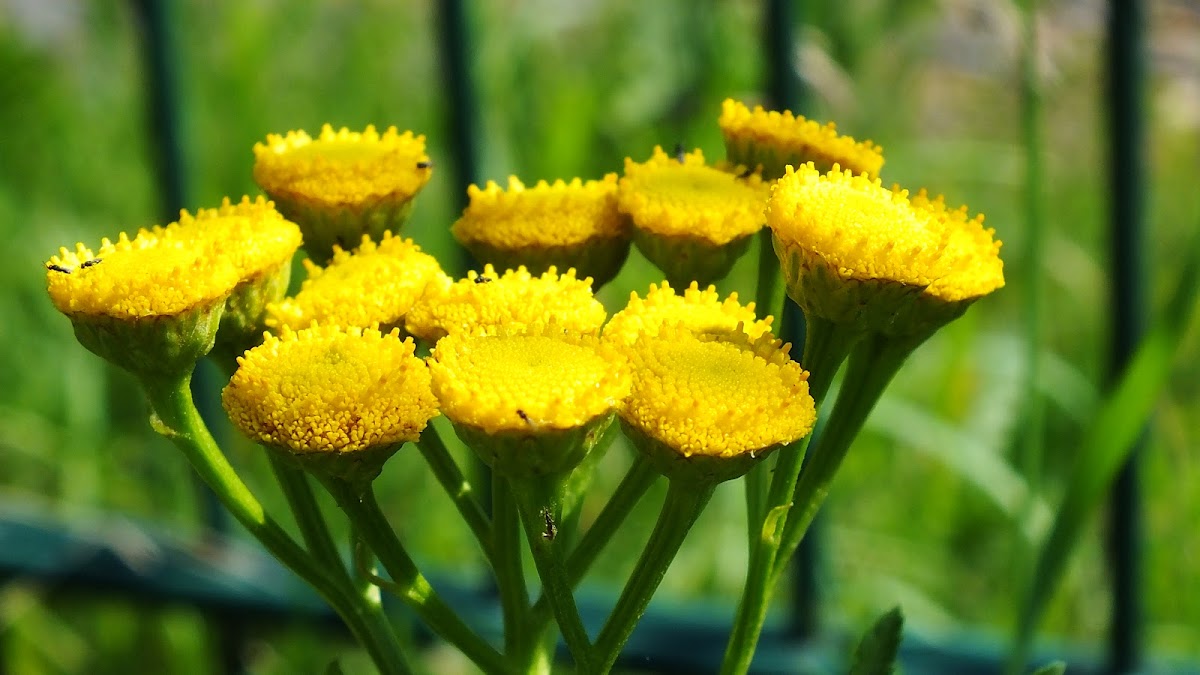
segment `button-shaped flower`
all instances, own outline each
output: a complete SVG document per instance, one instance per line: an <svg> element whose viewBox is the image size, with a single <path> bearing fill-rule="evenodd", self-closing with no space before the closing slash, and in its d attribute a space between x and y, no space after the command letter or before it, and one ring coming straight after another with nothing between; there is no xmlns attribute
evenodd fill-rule
<svg viewBox="0 0 1200 675"><path fill-rule="evenodd" d="M907 190L883 188L879 180L836 168L824 174L809 164L788 172L775 186L766 214L791 297L810 315L863 331L903 337L927 336L940 326L962 313L970 303L1004 285L1002 266L993 230L983 228L981 216L969 217L965 209L948 209L941 198L929 199L923 192L910 199Z"/></svg>
<svg viewBox="0 0 1200 675"><path fill-rule="evenodd" d="M90 350L145 379L174 378L189 374L195 362L212 348L228 301L232 320L227 332L233 342L261 316L262 298L280 286L278 279L300 242L298 229L274 212L269 202L243 200L240 204L199 211L195 217L183 211L178 222L140 232L132 239L122 233L116 242L105 239L96 252L79 243L73 252L64 248L47 262L47 287L55 306L72 320L78 339Z"/></svg>
<svg viewBox="0 0 1200 675"><path fill-rule="evenodd" d="M526 328L555 320L562 329L589 334L597 333L607 317L604 307L592 294L590 278L577 279L572 268L560 276L553 265L545 274L534 276L522 267L498 275L492 265L486 265L482 274L471 270L467 277L441 289L431 288L406 315L406 325L409 333L432 343L456 332L496 332L505 329L519 332Z"/></svg>
<svg viewBox="0 0 1200 675"><path fill-rule="evenodd" d="M273 203L259 196L252 202L248 196L235 205L227 197L219 208L198 210L195 216L183 211L178 221L167 228L154 228L161 236L174 238L191 246L203 246L205 241L214 241L214 255L219 255L237 269L240 281L227 300L216 339L215 350L231 363L241 353L260 342L267 304L283 298L290 279L292 257L301 244L301 233L297 225L287 220L275 209Z"/></svg>
<svg viewBox="0 0 1200 675"><path fill-rule="evenodd" d="M629 376L623 357L593 336L570 332L553 322L524 333L505 331L493 335L457 333L441 339L429 359L433 389L447 418L453 422L460 437L498 471L518 478L561 475L576 466L598 441L629 388Z"/></svg>
<svg viewBox="0 0 1200 675"><path fill-rule="evenodd" d="M631 392L620 414L631 438L665 475L710 483L736 478L749 470L754 461L777 448L809 434L815 421L815 405L808 391L807 373L788 356L788 348L767 334L754 341L744 336L729 335L719 339L698 335L678 327L666 327L655 337L645 337L628 349L632 378Z"/></svg>
<svg viewBox="0 0 1200 675"><path fill-rule="evenodd" d="M432 283L440 289L451 283L435 258L425 253L409 239L401 239L386 231L378 245L364 234L360 247L349 253L336 246L332 262L323 268L305 259L308 275L297 295L269 306L267 325L275 329L286 327L299 330L315 321L322 325L334 325L344 327L376 327L383 331L404 326L404 317Z"/></svg>
<svg viewBox="0 0 1200 675"><path fill-rule="evenodd" d="M836 164L855 172L878 175L884 162L881 148L870 141L857 142L853 137L839 135L832 121L823 125L787 111L767 111L758 105L752 110L742 103L727 98L723 103L719 122L730 161L752 167L762 166L764 176L771 179L783 177L787 165L798 166L812 161L820 171L828 171Z"/></svg>
<svg viewBox="0 0 1200 675"><path fill-rule="evenodd" d="M455 238L480 261L504 269L524 266L534 274L541 274L553 265L560 269L575 268L580 276L591 276L596 289L615 276L627 256L631 239L629 219L616 208L617 176L609 173L602 180L542 181L529 188L514 176L510 176L506 190L490 180L482 190L473 184L468 188L469 204L452 229Z"/></svg>
<svg viewBox="0 0 1200 675"><path fill-rule="evenodd" d="M306 251L316 262L323 263L333 255L333 245L352 248L364 234L378 240L387 229L397 233L409 215L413 199L431 177L432 166L426 153L424 136L390 127L380 135L372 124L362 132L352 132L345 128L336 131L326 124L315 140L303 131L292 131L284 135L269 134L265 143L257 143L254 148L255 162L253 172L255 180L276 203L284 214L302 226Z"/></svg>
<svg viewBox="0 0 1200 675"><path fill-rule="evenodd" d="M619 182L618 203L621 210L630 216L635 226L634 241L644 255L662 270L670 283L682 288L694 280L704 285L724 277L747 248L751 236L763 227L765 204L769 189L757 174L728 172L706 164L701 150L672 157L656 146L650 159L642 164L626 158L624 175Z"/></svg>
<svg viewBox="0 0 1200 675"><path fill-rule="evenodd" d="M293 457L315 472L336 476L353 482L368 481L377 476L386 460L404 443L417 440L431 418L438 414L428 369L415 355L412 339L401 341L397 330L384 334L376 330L322 326L294 332L285 328L279 336L272 336L237 360L240 366L223 392L223 404L232 422L247 438Z"/></svg>
<svg viewBox="0 0 1200 675"><path fill-rule="evenodd" d="M628 346L633 344L643 335L656 336L664 325L680 326L692 332L718 336L737 331L744 333L753 339L770 332L773 317L757 320L754 302L744 305L740 304L736 291L722 300L713 285L702 291L694 281L682 294L678 294L665 282L660 285L652 284L644 299L632 291L627 306L614 314L604 328L604 339Z"/></svg>

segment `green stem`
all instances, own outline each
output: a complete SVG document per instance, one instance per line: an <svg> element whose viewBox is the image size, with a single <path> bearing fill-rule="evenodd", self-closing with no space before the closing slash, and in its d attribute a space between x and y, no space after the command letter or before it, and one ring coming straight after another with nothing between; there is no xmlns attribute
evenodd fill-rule
<svg viewBox="0 0 1200 675"><path fill-rule="evenodd" d="M471 486L434 426L429 424L422 433L417 443L418 448L436 477L451 499L482 549L487 560L491 563L493 553L491 543L491 524Z"/></svg>
<svg viewBox="0 0 1200 675"><path fill-rule="evenodd" d="M576 587L586 574L601 552L621 526L636 504L660 475L642 453L638 453L633 463L597 518L587 530L577 545L570 553L566 562L566 570L568 581L572 588ZM548 598L544 593L535 604L533 610L534 624L539 626L549 619L551 612Z"/></svg>
<svg viewBox="0 0 1200 675"><path fill-rule="evenodd" d="M563 551L564 541L555 534L556 523L562 521L562 506L561 497L565 476L513 481L512 489L525 533L543 589L543 594L547 596L560 630L579 673L604 672L595 670L591 643L575 603L572 585L569 580Z"/></svg>
<svg viewBox="0 0 1200 675"><path fill-rule="evenodd" d="M756 314L760 317L773 316L778 321L782 321L782 309L786 301L780 281L780 268L774 251L772 230L765 228L759 234L760 247L755 303ZM772 457L754 466L745 476L745 491L750 538L752 542L754 537L755 524L762 522L767 509L767 483L777 457ZM780 325L775 325L777 331Z"/></svg>
<svg viewBox="0 0 1200 675"><path fill-rule="evenodd" d="M530 601L522 565L521 546L521 521L512 486L499 472L492 471L492 503L493 519L491 548L493 552L493 565L503 616L506 655L510 658L522 659L531 646L529 607Z"/></svg>
<svg viewBox="0 0 1200 675"><path fill-rule="evenodd" d="M761 520L751 522L751 537L746 579L722 665L722 673L747 673L766 618L771 594L775 586L773 570L790 556L790 552L780 557L780 548L784 541L787 524L791 522L795 507L794 493L809 442L811 435L784 447L779 454ZM862 337L862 331L810 315L806 317L805 349L802 363L810 372L809 391L819 409L842 363Z"/></svg>
<svg viewBox="0 0 1200 675"><path fill-rule="evenodd" d="M781 545L772 576L778 579L828 493L832 480L871 410L916 345L907 341L894 341L876 334L859 343L853 350L838 399L808 464L804 467L793 494L793 509L784 527Z"/></svg>
<svg viewBox="0 0 1200 675"><path fill-rule="evenodd" d="M277 450L265 449L269 459L272 471L284 494L309 552L317 561L334 575L339 571L345 574L344 562L335 545L331 536L325 519L319 508L307 476L303 470L289 463Z"/></svg>
<svg viewBox="0 0 1200 675"><path fill-rule="evenodd" d="M195 407L190 390L190 376L174 382L142 381L154 413L152 426L181 450L195 470L234 517L280 561L316 590L341 617L384 675L407 675L413 671L383 615L375 613L350 592L349 587L305 551L269 516L237 474L213 439Z"/></svg>
<svg viewBox="0 0 1200 675"><path fill-rule="evenodd" d="M715 488L715 484L699 485L689 481L671 480L658 520L643 552L617 603L597 638L595 651L600 661L600 667L596 672L605 673L610 670L643 614L690 529L710 499Z"/></svg>
<svg viewBox="0 0 1200 675"><path fill-rule="evenodd" d="M391 577L400 598L438 635L454 646L479 667L490 673L503 673L512 670L504 658L473 631L440 597L421 573L399 540L379 507L372 489L368 486L361 492L346 481L330 476L322 476L323 483L350 519L356 529L374 552Z"/></svg>

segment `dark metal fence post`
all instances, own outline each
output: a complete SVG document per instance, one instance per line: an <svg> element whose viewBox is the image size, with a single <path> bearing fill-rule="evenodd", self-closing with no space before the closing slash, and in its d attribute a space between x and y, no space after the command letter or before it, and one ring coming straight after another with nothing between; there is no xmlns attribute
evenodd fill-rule
<svg viewBox="0 0 1200 675"><path fill-rule="evenodd" d="M1109 110L1111 218L1110 252L1112 269L1110 306L1112 327L1109 375L1116 377L1128 363L1142 338L1147 318L1143 222L1144 202L1144 5L1138 0L1112 0L1109 4L1108 27ZM1135 448L1117 478L1111 494L1109 508L1109 560L1112 579L1112 616L1109 635L1108 669L1113 673L1136 672L1142 661L1141 614L1141 493L1139 481L1140 448Z"/></svg>
<svg viewBox="0 0 1200 675"><path fill-rule="evenodd" d="M763 25L766 68L766 97L770 108L778 110L788 109L798 113L802 107L803 90L796 70L797 55L795 50L794 31L797 7L801 4L798 0L766 0ZM819 623L819 591L818 587L819 547L824 518L817 516L799 545L792 564L792 581L787 628L789 634L800 639L808 638L817 631ZM789 335L804 336L803 316L794 302L785 298L781 322ZM793 349L802 350L802 345L796 344Z"/></svg>
<svg viewBox="0 0 1200 675"><path fill-rule="evenodd" d="M132 4L141 34L142 60L147 91L147 120L149 124L150 147L162 202L162 219L164 223L175 220L185 204L185 171L179 125L180 114L175 55L172 51L171 2L160 0L133 0ZM243 636L237 621L226 615L208 615L210 634L214 637L220 671L231 675L245 672L242 658ZM211 364L201 362L194 373L191 388L202 418L212 429L222 416L219 406L215 405L213 394L220 388ZM201 499L203 520L209 531L219 535L229 531L229 517L213 493L197 478L193 480Z"/></svg>

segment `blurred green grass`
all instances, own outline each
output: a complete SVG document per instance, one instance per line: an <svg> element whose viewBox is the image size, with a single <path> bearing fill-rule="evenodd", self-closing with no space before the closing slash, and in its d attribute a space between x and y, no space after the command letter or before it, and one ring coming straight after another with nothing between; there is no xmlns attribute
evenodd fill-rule
<svg viewBox="0 0 1200 675"><path fill-rule="evenodd" d="M1029 271L1022 258L1022 165L1016 84L1019 17L1009 3L908 1L813 11L797 52L813 117L885 147L884 180L929 189L986 214L1004 244L1008 288L980 303L914 355L852 453L830 499L825 583L828 620L857 627L894 604L903 604L912 629L938 634L976 625L1007 636L1019 591L1012 507L997 497L996 484L1024 486L1004 459L1015 441L1022 403L1021 297ZM25 500L66 519L117 511L198 532L199 512L185 464L146 424L145 410L130 380L81 348L45 296L41 263L59 247L159 222L134 21L125 3L9 1L0 10L0 229L16 251L16 264L0 268L0 430L0 498ZM723 155L715 117L725 96L755 99L762 86L758 2L715 3L703 13L686 1L608 0L562 6L526 0L472 4L473 66L479 100L481 180L598 176L678 141ZM435 43L433 3L256 1L241 3L187 2L174 7L190 208L257 191L250 177L251 146L270 132L334 125L394 125L426 134L434 163L448 163L446 112ZM1053 505L1107 361L1104 130L1099 4L1045 3L1046 163L1049 232L1045 295L1046 501ZM20 582L0 588L0 631L12 673L205 672L210 666L202 620L186 608L146 610L117 601L60 597ZM1150 647L1200 658L1200 537L1196 414L1199 341L1192 332L1146 449L1148 638ZM1200 20L1181 3L1162 2L1152 14L1150 246L1155 297L1169 284L1180 246L1200 218L1195 166L1200 165L1200 95L1185 45L1200 38ZM385 473L381 488L399 531L423 560L471 575L468 535L414 453L400 453ZM737 598L745 555L725 542L743 540L741 483L723 486L682 552L661 592ZM1107 600L1098 525L1052 608L1046 631L1065 639L1091 643L1103 638ZM254 629L249 643L254 672L312 672L349 646L314 639L308 628ZM458 188L437 170L405 233L447 260ZM657 276L636 252L624 273L600 295L611 310ZM280 505L258 451L235 440L228 451L266 501ZM599 581L623 579L643 542L620 540L597 566ZM624 449L616 446L602 464L592 514L624 469ZM720 286L752 298L753 255ZM655 492L637 509L630 532L647 532L661 495ZM965 445L988 461L950 461ZM947 433L934 435L922 421L937 420Z"/></svg>

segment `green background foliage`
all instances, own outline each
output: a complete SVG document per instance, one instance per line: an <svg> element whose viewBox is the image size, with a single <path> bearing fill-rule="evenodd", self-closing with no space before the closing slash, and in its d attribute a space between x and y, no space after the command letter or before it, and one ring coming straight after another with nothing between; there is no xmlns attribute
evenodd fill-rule
<svg viewBox="0 0 1200 675"><path fill-rule="evenodd" d="M828 505L827 550L822 569L827 616L832 625L861 626L894 604L903 606L909 630L940 637L980 628L1005 637L1013 621L1029 533L1043 532L1106 379L1106 212L1101 6L1094 2L1044 2L1041 12L1046 216L1041 401L1045 406L1044 456L1034 497L1013 457L1020 435L1025 357L1021 304L1031 272L1023 258L1023 167L1018 92L1021 15L1009 2L862 0L851 5L816 3L797 30L796 60L808 94L804 112L885 147L884 181L929 189L986 216L1003 241L1008 285L917 351L880 404L838 478ZM123 2L7 0L0 9L0 229L13 252L0 277L0 512L49 514L81 530L120 534L133 522L154 521L187 536L200 533L199 506L183 459L151 432L133 382L81 348L45 295L42 262L59 247L161 222L134 15ZM613 0L575 3L522 0L472 3L470 63L477 87L482 180L595 177L681 141L715 159L724 155L715 119L723 97L759 100L763 84L759 3ZM405 233L446 262L458 255L448 234L462 187L449 184L446 109L431 2L192 2L173 8L190 209L257 192L250 175L252 145L270 132L372 123L425 133L436 168ZM19 580L0 586L0 635L13 673L206 672L210 664L202 618L187 608L144 608L115 599L68 596ZM1148 643L1154 650L1200 658L1200 536L1196 413L1199 343L1193 330L1186 338L1145 448ZM1200 40L1200 16L1184 2L1151 2L1148 233L1154 307L1160 307L1200 213L1195 167L1200 163L1200 64L1186 46ZM380 497L421 561L470 578L469 536L415 454L402 451L381 478ZM741 485L722 486L672 568L661 593L735 600L745 562ZM1043 627L1061 641L1094 642L1103 637L1107 605L1100 528L1094 522ZM341 654L350 673L360 654L303 626L248 626L250 661L255 672L314 672ZM628 267L600 296L611 310L661 276L635 252ZM259 451L233 438L226 449L266 501L280 506ZM624 579L643 543L632 535L617 542L596 567L597 583ZM599 468L597 494L584 523L624 471L623 449L615 447ZM719 287L753 297L752 252ZM657 490L640 507L627 531L646 533L662 495Z"/></svg>

